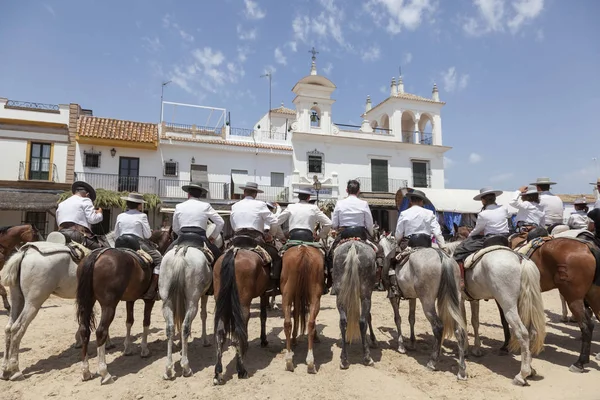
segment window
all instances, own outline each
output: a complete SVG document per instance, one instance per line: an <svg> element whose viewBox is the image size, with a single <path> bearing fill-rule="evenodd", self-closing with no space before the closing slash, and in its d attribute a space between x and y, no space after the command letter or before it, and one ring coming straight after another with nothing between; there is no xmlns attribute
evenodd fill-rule
<svg viewBox="0 0 600 400"><path fill-rule="evenodd" d="M172 160L166 161L164 163L164 168L163 175L166 176L170 176L177 177L178 175L178 162L176 162L171 159Z"/></svg>
<svg viewBox="0 0 600 400"><path fill-rule="evenodd" d="M85 151L84 152L84 167L95 168L99 168L100 166L100 160L101 152L93 152L93 150L89 152Z"/></svg>
<svg viewBox="0 0 600 400"><path fill-rule="evenodd" d="M428 188L429 186L429 163L426 161L412 161L413 179L413 187Z"/></svg>
<svg viewBox="0 0 600 400"><path fill-rule="evenodd" d="M193 164L190 166L191 178L191 182L197 182L201 183L203 187L205 187L208 191L209 187L209 182L207 169L207 165L199 165ZM204 193L201 198L207 198L207 193Z"/></svg>
<svg viewBox="0 0 600 400"><path fill-rule="evenodd" d="M322 173L322 156L310 155L308 158L308 172L311 173Z"/></svg>
<svg viewBox="0 0 600 400"><path fill-rule="evenodd" d="M248 170L239 170L231 169L231 182L232 192L232 198L240 198L244 191L239 188L245 185L248 179ZM238 197L233 197L233 196L238 195Z"/></svg>
<svg viewBox="0 0 600 400"><path fill-rule="evenodd" d="M51 144L45 143L31 143L30 160L28 171L29 171L29 180L49 180L50 176L50 166Z"/></svg>
<svg viewBox="0 0 600 400"><path fill-rule="evenodd" d="M388 181L388 160L371 159L371 183L372 181L371 190L374 192L389 192Z"/></svg>
<svg viewBox="0 0 600 400"><path fill-rule="evenodd" d="M273 187L284 187L285 185L284 181L285 181L284 173L272 172L271 175L271 182L270 186Z"/></svg>
<svg viewBox="0 0 600 400"><path fill-rule="evenodd" d="M138 192L139 174L139 158L125 157L120 157L119 164L119 179L118 192Z"/></svg>
<svg viewBox="0 0 600 400"><path fill-rule="evenodd" d="M29 211L25 213L25 218L23 222L27 224L31 224L35 226L38 231L45 237L46 235L46 227L47 225L46 212L29 212Z"/></svg>

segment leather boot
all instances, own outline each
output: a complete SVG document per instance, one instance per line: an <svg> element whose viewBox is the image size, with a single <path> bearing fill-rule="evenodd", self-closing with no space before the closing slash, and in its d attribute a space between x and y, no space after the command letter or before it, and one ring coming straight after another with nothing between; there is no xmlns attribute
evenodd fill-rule
<svg viewBox="0 0 600 400"><path fill-rule="evenodd" d="M159 275L153 273L150 285L147 291L142 297L142 299L147 300L159 300L160 298L159 294L158 293L158 283Z"/></svg>
<svg viewBox="0 0 600 400"><path fill-rule="evenodd" d="M400 292L399 288L397 284L397 280L396 275L390 275L388 276L390 284L388 291L388 295L387 297L391 299L392 298L398 297L400 296Z"/></svg>

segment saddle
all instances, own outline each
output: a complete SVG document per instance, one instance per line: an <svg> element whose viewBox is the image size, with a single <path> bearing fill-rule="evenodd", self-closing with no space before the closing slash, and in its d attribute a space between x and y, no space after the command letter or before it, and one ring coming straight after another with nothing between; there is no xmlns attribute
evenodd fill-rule
<svg viewBox="0 0 600 400"><path fill-rule="evenodd" d="M176 252L182 250L186 253L189 247L195 248L203 252L211 265L212 265L215 259L215 256L208 246L206 242L206 238L199 234L191 232L183 232L178 236L177 241L175 247L177 248Z"/></svg>
<svg viewBox="0 0 600 400"><path fill-rule="evenodd" d="M286 250L287 250L293 247L304 245L309 247L313 247L319 249L323 255L324 257L325 255L325 250L321 244L322 243L316 242L312 242L297 240L288 240L282 247L279 251L279 255L282 257Z"/></svg>
<svg viewBox="0 0 600 400"><path fill-rule="evenodd" d="M416 251L420 249L421 248L406 247L404 250L397 254L398 255L394 258L398 261L396 265L397 267L401 268L407 263L409 259L411 254L415 253Z"/></svg>
<svg viewBox="0 0 600 400"><path fill-rule="evenodd" d="M481 260L483 256L494 251L501 250L512 250L508 247L503 245L491 245L493 246L486 247L470 255L465 259L464 264L464 268L465 270L474 268Z"/></svg>
<svg viewBox="0 0 600 400"><path fill-rule="evenodd" d="M89 254L91 253L91 251L79 243L73 242L66 244L57 243L50 241L44 242L30 242L23 245L20 249L24 251L30 248L34 249L43 255L48 255L66 253L70 255L73 262L78 263Z"/></svg>
<svg viewBox="0 0 600 400"><path fill-rule="evenodd" d="M517 252L530 258L537 249L547 242L554 238L551 236L547 236L543 237L538 237L521 245L514 249Z"/></svg>
<svg viewBox="0 0 600 400"><path fill-rule="evenodd" d="M175 253L176 255L179 251L183 251L183 255L185 256L189 248L194 248L199 250L203 252L211 268L215 260L215 257L212 251L208 247L205 242L201 247L197 242L191 244L185 241L185 243L174 246Z"/></svg>
<svg viewBox="0 0 600 400"><path fill-rule="evenodd" d="M136 236L132 235L122 235L115 240L115 248L119 250L127 253L137 259L141 265L148 268L153 266L153 262L152 258L148 253L141 249L140 245L139 240Z"/></svg>

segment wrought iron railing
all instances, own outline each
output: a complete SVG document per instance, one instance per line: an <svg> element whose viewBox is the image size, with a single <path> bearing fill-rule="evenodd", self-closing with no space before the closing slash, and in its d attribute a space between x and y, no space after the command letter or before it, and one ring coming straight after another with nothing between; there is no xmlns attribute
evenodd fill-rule
<svg viewBox="0 0 600 400"><path fill-rule="evenodd" d="M413 171L413 184L412 186L416 188L430 188L431 186L431 174L415 173Z"/></svg>
<svg viewBox="0 0 600 400"><path fill-rule="evenodd" d="M94 188L102 188L108 190L122 192L136 192L146 194L153 194L157 192L157 181L156 177L148 176L130 176L113 174L82 172L75 172L75 179L87 182Z"/></svg>
<svg viewBox="0 0 600 400"><path fill-rule="evenodd" d="M230 130L230 136L253 137L252 136L254 131L251 129L241 128L237 128L231 127Z"/></svg>
<svg viewBox="0 0 600 400"><path fill-rule="evenodd" d="M215 135L220 136L222 132L222 127L213 127L203 126L192 124L184 124L168 122L163 122L164 129L171 132L188 133L204 135Z"/></svg>
<svg viewBox="0 0 600 400"><path fill-rule="evenodd" d="M433 143L433 137L432 133L413 131L406 131L402 130L402 141L406 143L415 143L415 137L418 136L420 140L419 139L419 144L432 145Z"/></svg>
<svg viewBox="0 0 600 400"><path fill-rule="evenodd" d="M287 202L289 199L289 187L274 187L263 185L259 185L259 189L264 192L257 195L257 199L264 201Z"/></svg>
<svg viewBox="0 0 600 400"><path fill-rule="evenodd" d="M393 132L392 129L379 127L375 127L374 129L373 127L373 133L377 134L388 135L392 135ZM362 127L362 126L358 125L342 124L335 123L335 125L339 128L349 128L348 131L360 131Z"/></svg>
<svg viewBox="0 0 600 400"><path fill-rule="evenodd" d="M37 161L27 162L21 161L19 164L19 171L18 180L35 180L44 181L59 182L59 178L58 171L56 165L52 163L46 162L46 160Z"/></svg>
<svg viewBox="0 0 600 400"><path fill-rule="evenodd" d="M364 177L360 177L356 179L360 182L361 187L360 188L361 192L376 192L395 193L398 189L403 188L408 186L408 181L403 179L379 178Z"/></svg>
<svg viewBox="0 0 600 400"><path fill-rule="evenodd" d="M427 133L421 132L420 135L420 143L422 144L429 145L433 145L433 137L432 133Z"/></svg>
<svg viewBox="0 0 600 400"><path fill-rule="evenodd" d="M182 190L182 186L189 184L189 181L173 179L160 179L158 185L159 188L158 193L159 197L163 198L182 199L187 198L187 193ZM203 186L207 184L208 192L206 199L221 200L229 199L229 183L217 182L208 182L203 184Z"/></svg>
<svg viewBox="0 0 600 400"><path fill-rule="evenodd" d="M39 111L43 112L56 113L60 113L59 105L29 102L22 101L8 100L4 108L12 109L27 110Z"/></svg>

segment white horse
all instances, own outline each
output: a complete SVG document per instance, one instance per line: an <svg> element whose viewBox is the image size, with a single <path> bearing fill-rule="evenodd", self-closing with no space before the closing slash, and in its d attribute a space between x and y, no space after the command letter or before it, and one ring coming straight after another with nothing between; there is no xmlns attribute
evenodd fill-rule
<svg viewBox="0 0 600 400"><path fill-rule="evenodd" d="M542 351L545 337L545 316L540 286L540 274L536 265L530 260L521 256L507 247L499 247L483 255L473 268L465 269L465 287L468 294L475 301L471 301L471 321L474 329L475 343L471 353L476 356L481 356L481 343L479 335L479 300L486 299L495 299L501 308L513 333L509 345L509 351L521 350L521 366L520 373L515 376L513 383L525 387L527 378L537 373L531 366L532 356ZM447 248L452 253L456 246L450 243ZM463 296L462 311L465 317L465 296Z"/></svg>
<svg viewBox="0 0 600 400"><path fill-rule="evenodd" d="M206 323L207 315L206 306L208 298L206 294L212 281L212 272L208 261L204 253L197 248L184 246L176 246L166 253L161 264L161 272L159 280L159 291L163 304L163 313L166 324L166 333L168 342L167 353L167 361L164 379L173 379L175 375L172 356L172 349L175 329L181 333L181 357L180 364L182 368L184 377L192 376L192 371L189 365L188 354L188 340L191 334L192 323L198 312L198 303L201 298L202 340L204 346L210 346L206 332Z"/></svg>
<svg viewBox="0 0 600 400"><path fill-rule="evenodd" d="M397 282L403 297L410 300L410 313L409 318L411 333L411 348L414 348L414 331L416 299L420 300L426 317L431 324L435 340L433 353L426 367L434 371L440 354L443 339L450 336L453 331L458 343L459 357L457 379L462 380L467 380L464 347L466 343L466 325L460 306L460 293L459 289L460 275L459 268L455 261L443 252L433 248L424 248L415 251L401 268L397 267L396 272ZM403 343L401 328L401 318L399 312L399 297L390 299L394 313L394 318L398 333L398 352L405 354L406 350ZM440 315L436 314L436 302Z"/></svg>

